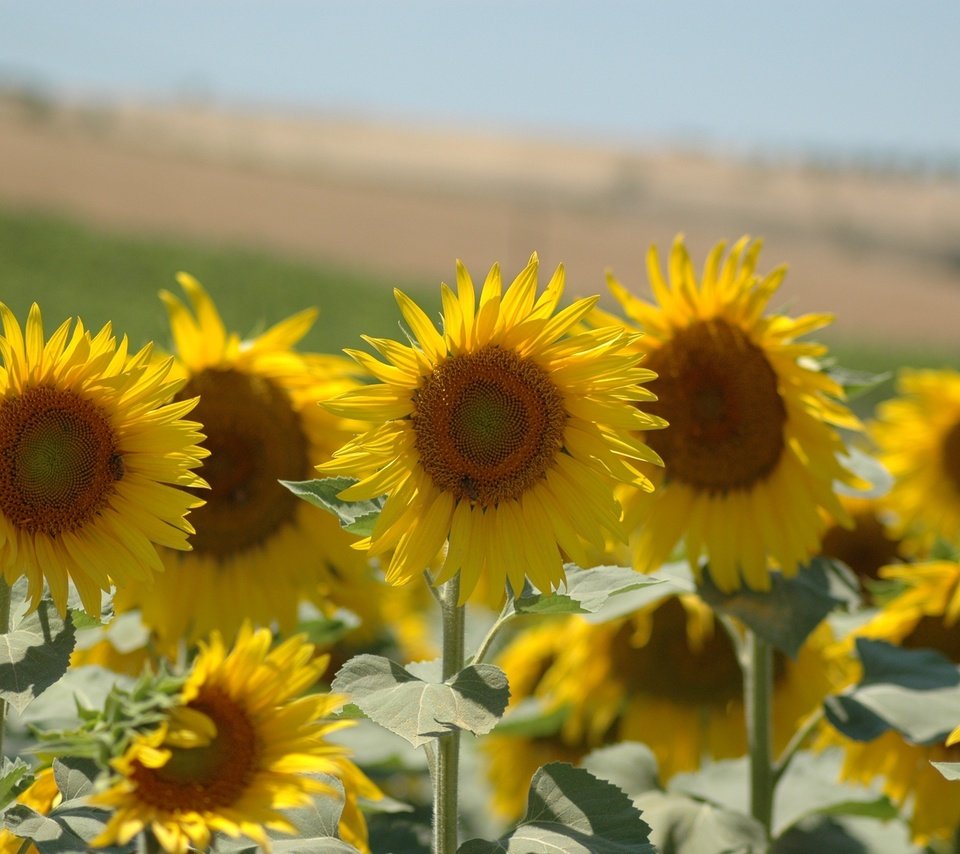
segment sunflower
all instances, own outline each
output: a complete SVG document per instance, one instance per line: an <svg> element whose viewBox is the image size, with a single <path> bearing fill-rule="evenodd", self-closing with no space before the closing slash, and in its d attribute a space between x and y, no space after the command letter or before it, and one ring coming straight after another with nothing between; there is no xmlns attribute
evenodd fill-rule
<svg viewBox="0 0 960 854"><path fill-rule="evenodd" d="M889 731L871 742L844 741L845 751L841 774L843 780L867 786L878 777L884 777L883 790L893 803L901 806L913 795L913 812L909 822L913 843L923 846L935 838L947 838L960 824L960 800L956 796L956 785L943 777L931 762L960 762L960 749L942 744L920 745L909 743L897 732Z"/></svg>
<svg viewBox="0 0 960 854"><path fill-rule="evenodd" d="M576 764L596 746L581 739L576 743L569 743L558 730L558 721L547 721L543 731L534 736L495 732L481 741L480 746L486 762L486 773L491 789L491 804L495 812L505 819L514 820L522 815L526 807L530 781L538 768L555 760ZM541 682L567 642L568 619L549 619L544 623L525 629L508 644L497 658L497 663L507 675L510 688L510 709L514 711L520 703L534 696Z"/></svg>
<svg viewBox="0 0 960 854"><path fill-rule="evenodd" d="M724 259L725 244L719 243L708 256L699 284L683 240L678 236L669 259L669 279L662 278L656 247L648 253L648 270L656 305L633 296L610 274L609 285L628 317L647 333L636 345L646 356L645 365L660 376L650 386L660 400L649 409L671 424L668 430L643 437L664 460L665 469L643 468L658 488L636 491L625 502L625 518L632 530L635 567L651 572L664 562L682 537L695 572L701 552L706 554L714 583L726 593L745 585L758 590L769 589L768 559L773 559L786 576L819 552L821 535L827 523L820 508L847 525L850 520L833 491L834 481L866 487L839 462L844 445L832 425L859 430L859 421L838 401L844 390L810 361L825 354L825 347L795 339L829 323L830 315L813 314L795 318L762 314L786 273L783 267L761 278L755 273L761 243L742 238ZM605 312L596 312L595 323L624 322Z"/></svg>
<svg viewBox="0 0 960 854"><path fill-rule="evenodd" d="M711 608L694 594L669 596L625 618L595 625L575 616L563 628L563 647L538 683L535 693L551 707L568 709L560 734L563 744L602 746L612 739L646 742L657 758L663 781L680 772L697 769L705 755L716 759L740 756L746 752L741 672L734 647L725 631L716 625ZM825 654L832 637L829 627L823 623L809 638L794 661L777 652L774 661L773 733L775 750L782 750L801 724L840 681L840 674Z"/></svg>
<svg viewBox="0 0 960 854"><path fill-rule="evenodd" d="M230 652L217 632L204 644L182 691L181 702L157 729L137 735L123 755L112 763L120 778L107 790L91 798L91 802L115 810L95 845L125 844L141 831L149 828L165 851L184 854L191 846L205 850L214 832L248 837L268 849L266 828L293 833L297 830L279 810L309 805L315 795L330 795L332 789L312 774L339 777L348 796L340 836L366 852L366 826L356 806L357 796L379 798L379 791L346 756L346 749L325 740L328 734L350 723L323 720L343 704L344 696L316 693L300 696L314 685L327 668L327 658L314 656L314 647L298 635L270 650L271 634L267 629L253 631L244 623Z"/></svg>
<svg viewBox="0 0 960 854"><path fill-rule="evenodd" d="M135 583L148 584L163 567L155 546L188 550L187 535L194 530L184 516L203 502L198 496L175 487L203 487L205 482L193 472L207 452L195 444L203 438L196 423L181 420L197 403L190 395L172 404L168 400L183 384L171 376L171 360L152 360L150 345L131 355L125 337L118 343L107 324L93 337L79 321L66 320L46 341L39 306L31 306L24 331L8 308L0 302L3 329L0 350L4 365L0 372L0 559L7 584L25 574L34 608L39 603L45 579L58 611L65 613L69 581L74 582L86 611L99 616L102 591Z"/></svg>
<svg viewBox="0 0 960 854"><path fill-rule="evenodd" d="M891 535L887 518L888 514L877 499L840 495L841 502L853 523L852 528L833 521L823 535L821 550L822 554L842 561L854 572L867 599L871 599L871 583L879 580L879 570L883 567L904 559L901 542Z"/></svg>
<svg viewBox="0 0 960 854"><path fill-rule="evenodd" d="M40 771L36 776L32 784L17 797L16 803L24 805L42 815L46 815L61 802L62 797L54 777L52 768L48 767ZM0 854L37 854L38 849L32 844L23 849L24 840L5 829L0 829Z"/></svg>
<svg viewBox="0 0 960 854"><path fill-rule="evenodd" d="M902 371L898 379L899 397L883 402L877 408L878 422L871 428L880 450L879 457L894 478L894 483L884 502L899 517L894 533L904 539L913 553L926 554L938 536L956 545L960 544L960 372L950 370Z"/></svg>
<svg viewBox="0 0 960 854"><path fill-rule="evenodd" d="M915 843L924 844L931 838L946 836L960 825L960 803L955 796L956 791L930 763L960 761L960 748L943 744L922 745L908 742L898 733L890 730L871 742L857 742L829 730L820 745L842 744L845 752L841 775L844 780L868 784L878 777L883 777L883 790L896 804L902 804L913 795L913 811L910 824ZM960 563L940 561L921 564L889 566L881 570L880 577L901 582L906 588L886 604L875 617L844 640L843 647L849 654L856 636L885 641L909 648L934 648L960 665Z"/></svg>
<svg viewBox="0 0 960 854"><path fill-rule="evenodd" d="M449 538L449 547L433 583L441 584L460 572L462 602L477 588L491 605L501 601L507 579L514 592L521 590L526 576L543 591L563 581L563 557L588 566L588 544L602 551L606 535L622 540L620 506L611 493L615 483L651 484L636 469L638 462L657 463L660 459L631 433L663 426L663 420L643 414L635 404L653 397L639 385L653 376L638 365L639 355L631 345L637 337L620 328L583 331L564 338L594 306L597 298L581 299L554 315L565 285L562 266L538 298L536 254L504 293L498 265L488 273L477 307L473 282L463 265L457 265L457 292L442 284L443 332L438 332L421 309L400 290L394 294L416 341L409 346L388 340L365 338L387 361L354 350L347 353L380 382L351 392L327 405L334 413L376 424L336 453L333 461L318 467L324 473L360 477L360 482L341 493L346 500L388 496L372 536L357 544L375 555L394 549L386 569L387 582L401 584L419 576Z"/></svg>
<svg viewBox="0 0 960 854"><path fill-rule="evenodd" d="M144 620L165 646L183 638L191 643L217 629L229 640L247 617L261 626L276 621L283 631L295 626L298 602L309 596L326 601L367 572L366 559L350 547L354 538L343 532L335 518L295 497L278 483L279 479L300 480L310 478L314 462L325 459L350 433L342 421L323 410L316 401L349 388L352 363L341 357L301 354L292 349L314 322L316 310L306 310L281 322L252 340L244 341L235 333L228 333L211 299L195 279L182 273L177 277L192 305L196 317L174 294L160 293L169 313L177 360L175 369L185 382L179 398L201 397L194 414L203 423L211 455L201 470L210 485L206 504L191 517L196 529L189 553L164 552L165 572L151 589L138 588L117 602L122 611L139 606Z"/></svg>

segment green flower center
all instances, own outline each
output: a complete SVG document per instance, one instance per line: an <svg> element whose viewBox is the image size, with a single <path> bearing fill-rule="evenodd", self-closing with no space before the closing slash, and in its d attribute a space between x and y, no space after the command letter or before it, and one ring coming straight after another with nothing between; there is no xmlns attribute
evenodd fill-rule
<svg viewBox="0 0 960 854"><path fill-rule="evenodd" d="M207 503L192 511L190 519L197 531L190 540L195 551L223 559L262 545L286 525L292 523L299 505L296 497L277 482L281 479L301 480L311 475L308 444L299 416L288 394L269 379L230 369L207 369L195 375L178 395L178 400L200 395L200 401L190 416L202 424L210 454L199 471L211 488L197 492Z"/></svg>
<svg viewBox="0 0 960 854"><path fill-rule="evenodd" d="M53 536L82 527L106 505L117 481L124 476L123 457L117 452L114 431L104 414L91 402L69 391L45 387L34 387L15 397L9 397L0 404L0 509L16 527L33 533L40 532Z"/></svg>
<svg viewBox="0 0 960 854"><path fill-rule="evenodd" d="M453 356L440 363L414 393L413 428L420 461L438 489L453 493L458 500L470 499L486 507L519 497L541 480L562 446L567 417L562 394L539 364L496 345L476 351Z"/></svg>
<svg viewBox="0 0 960 854"><path fill-rule="evenodd" d="M763 350L749 339L744 331L720 318L697 322L677 332L672 339L650 355L645 365L659 374L651 384L651 389L658 394L660 400L644 407L669 421L667 429L646 434L646 442L664 458L666 479L676 479L696 489L719 493L748 488L767 477L777 465L784 447L783 429L786 421L786 409L778 390L777 376Z"/></svg>

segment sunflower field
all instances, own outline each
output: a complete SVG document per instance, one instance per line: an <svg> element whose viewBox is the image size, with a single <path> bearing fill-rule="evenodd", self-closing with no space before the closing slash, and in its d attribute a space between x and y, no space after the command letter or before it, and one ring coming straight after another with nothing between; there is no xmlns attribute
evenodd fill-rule
<svg viewBox="0 0 960 854"><path fill-rule="evenodd" d="M652 246L646 269L609 272L610 300L565 297L565 270L541 271L536 253L520 271L456 269L429 303L398 288L375 312L401 322L368 326L344 352L319 352L304 344L318 316L310 305L252 334L231 329L202 282L183 271L155 305L157 342L143 344L110 322L87 327L83 301L54 329L41 303L19 311L0 302L0 773L0 852L393 852L397 854L719 854L723 852L954 852L960 849L960 371L904 368L876 408L855 400L888 378L840 367L816 338L830 314L788 315L771 309L787 270L763 264L760 241L744 237L694 259L679 236L666 254Z"/></svg>

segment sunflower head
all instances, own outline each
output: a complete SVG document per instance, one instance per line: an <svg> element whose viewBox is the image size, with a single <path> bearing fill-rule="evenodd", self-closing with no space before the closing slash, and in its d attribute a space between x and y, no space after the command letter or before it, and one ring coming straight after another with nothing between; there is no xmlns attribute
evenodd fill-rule
<svg viewBox="0 0 960 854"><path fill-rule="evenodd" d="M85 610L100 615L100 591L137 582L149 584L162 566L156 547L160 545L179 550L190 549L186 538L193 530L184 516L203 501L180 487L205 487L204 481L193 472L207 452L196 444L203 438L196 422L181 420L196 406L195 398L169 402L182 383L171 375L171 360L153 360L151 345L131 355L125 338L118 342L108 325L93 336L79 322L66 321L46 340L39 306L32 305L24 331L6 305L0 304L3 332L0 341L0 515L0 561L8 585L24 574L35 606L46 582L59 611L65 612L69 580L77 587Z"/></svg>
<svg viewBox="0 0 960 854"><path fill-rule="evenodd" d="M881 568L903 560L902 544L890 531L887 513L877 499L840 495L841 502L848 513L853 526L846 526L833 521L823 535L821 551L825 555L841 561L851 569L860 581L862 591L869 601L871 594L871 583L878 581Z"/></svg>
<svg viewBox="0 0 960 854"><path fill-rule="evenodd" d="M646 471L659 488L654 492L636 491L628 503L627 518L634 531L634 557L637 567L648 572L665 561L681 538L695 572L704 554L717 587L728 592L745 583L754 589L768 589L771 562L789 575L818 552L828 513L847 525L850 521L833 491L834 481L865 487L839 460L845 448L834 427L859 428L857 420L840 402L844 390L815 366L825 347L796 339L830 322L829 315L806 315L796 319L764 312L785 274L784 267L762 277L755 272L761 244L741 238L727 254L724 243L713 248L699 277L681 237L673 245L665 278L655 246L647 256L653 302L638 299L610 275L609 285L629 319L648 333L635 344L646 356L645 365L659 376L650 384L659 399L646 407L670 423L669 429L643 437L664 460L664 469ZM596 323L625 322L605 312L596 312Z"/></svg>
<svg viewBox="0 0 960 854"><path fill-rule="evenodd" d="M647 743L655 755L664 781L681 771L696 771L705 755L717 759L739 756L745 752L742 677L736 651L728 633L716 624L711 608L696 595L671 595L627 617L595 625L575 616L564 628L562 644L537 684L535 694L550 709L567 710L560 734L563 744L599 746L611 740L633 740ZM840 669L827 657L832 638L828 626L820 625L809 638L794 661L777 652L774 659L774 740L777 750L784 748L799 724L840 680Z"/></svg>
<svg viewBox="0 0 960 854"><path fill-rule="evenodd" d="M932 838L945 837L960 825L960 803L955 796L955 788L929 763L960 761L960 749L951 735L945 744L916 744L905 740L901 734L892 730L869 742L857 742L831 729L821 737L820 746L839 745L845 749L841 777L868 786L877 778L882 778L883 791L899 806L912 795L913 810L909 825L915 842L923 846ZM850 663L856 637L863 637L884 641L908 648L930 648L938 651L960 665L960 564L949 560L908 565L899 564L881 568L879 576L903 584L903 590L885 604L873 618L839 643L834 657L842 655ZM848 681L854 681L856 667L847 662Z"/></svg>
<svg viewBox="0 0 960 854"><path fill-rule="evenodd" d="M313 324L317 311L310 309L283 320L250 341L227 329L210 297L195 279L183 273L177 277L187 296L186 302L167 292L160 293L168 311L174 346L174 368L183 383L177 399L200 398L194 414L203 425L210 454L201 471L209 485L206 504L190 518L194 525L190 554L163 553L166 571L151 590L139 588L120 598L120 609L140 607L145 622L167 648L183 637L190 643L216 630L231 640L246 617L261 625L276 622L284 630L294 627L298 602L309 597L322 605L336 599L339 589L365 576L368 563L333 517L299 500L277 481L309 479L315 462L326 459L349 434L350 425L316 405L317 401L351 388L353 365L345 358L298 352L295 347Z"/></svg>
<svg viewBox="0 0 960 854"><path fill-rule="evenodd" d="M893 486L883 501L896 517L894 533L903 538L905 547L915 556L927 555L938 537L954 545L960 545L960 372L953 370L905 371L898 377L898 396L879 405L872 433L880 449L879 457L894 478Z"/></svg>
<svg viewBox="0 0 960 854"><path fill-rule="evenodd" d="M638 461L659 462L659 458L633 434L664 426L662 420L645 414L635 404L652 399L640 384L651 378L632 344L637 336L622 329L575 330L597 299L582 299L557 312L565 280L560 267L541 294L537 293L538 260L535 256L505 291L497 265L490 271L478 299L467 269L458 264L456 292L442 284L442 331L438 331L418 306L399 290L395 295L413 336L409 345L387 340L366 339L386 361L355 350L347 352L380 383L364 386L326 404L332 412L374 423L372 428L337 451L333 461L318 467L323 473L356 476L361 481L341 494L347 499L389 496L371 537L359 544L374 555L392 550L386 580L401 584L418 576L450 541L434 582L441 583L460 573L462 599L481 588L492 605L504 597L505 581L517 593L527 577L542 590L561 582L563 558L588 566L588 546L601 553L607 535L621 540L620 508L611 491L617 483L650 484L637 470Z"/></svg>
<svg viewBox="0 0 960 854"><path fill-rule="evenodd" d="M157 729L136 736L122 757L113 762L118 778L111 788L94 798L92 802L115 809L110 821L95 845L124 844L148 827L167 852L186 852L190 847L207 848L214 830L233 836L246 835L268 848L267 828L291 832L297 831L279 810L310 804L313 795L331 795L330 789L311 774L327 774L341 779L355 807L356 795L379 798L379 791L346 756L346 750L326 741L326 736L346 723L325 720L345 701L343 696L317 693L304 695L326 670L327 659L314 656L314 647L296 636L272 649L269 630L252 631L246 623L229 652L217 634L202 649L182 690L181 701ZM350 827L349 832L365 841L365 828Z"/></svg>

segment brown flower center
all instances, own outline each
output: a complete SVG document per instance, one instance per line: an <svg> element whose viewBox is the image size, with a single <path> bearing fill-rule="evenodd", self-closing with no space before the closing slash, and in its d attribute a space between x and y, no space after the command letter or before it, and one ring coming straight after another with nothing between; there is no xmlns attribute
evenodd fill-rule
<svg viewBox="0 0 960 854"><path fill-rule="evenodd" d="M222 559L260 545L293 520L299 500L276 482L281 479L299 479L310 476L308 444L299 415L293 408L288 394L269 379L230 369L207 369L195 375L178 395L178 399L200 396L200 401L190 416L202 423L210 456L204 462L200 472L211 488L199 492L207 503L192 512L190 518L196 529L191 541L194 550Z"/></svg>
<svg viewBox="0 0 960 854"><path fill-rule="evenodd" d="M960 422L957 422L945 435L941 448L943 469L955 488L960 492Z"/></svg>
<svg viewBox="0 0 960 854"><path fill-rule="evenodd" d="M611 643L612 672L623 680L628 693L664 698L682 705L708 705L721 707L742 697L742 676L736 653L728 636L720 627L706 636L698 649L692 648L687 633L687 612L680 600L676 597L665 600L652 614L653 624L648 642L640 648L630 643L635 628L630 620L624 623ZM778 681L784 674L784 660L781 653L774 652L774 680Z"/></svg>
<svg viewBox="0 0 960 854"><path fill-rule="evenodd" d="M413 427L420 461L438 489L450 492L459 500L471 499L486 507L520 497L543 477L561 447L567 418L562 395L545 370L531 360L494 345L475 352L454 356L440 363L414 394Z"/></svg>
<svg viewBox="0 0 960 854"><path fill-rule="evenodd" d="M883 525L872 512L853 513L854 528L849 530L839 525L834 525L824 534L821 550L824 555L838 559L850 567L862 582L866 579L877 579L879 569L897 561L899 557L899 545L897 541L889 538Z"/></svg>
<svg viewBox="0 0 960 854"><path fill-rule="evenodd" d="M916 625L900 644L907 648L931 648L939 651L956 663L960 663L960 625L946 625L943 617L925 615L919 619Z"/></svg>
<svg viewBox="0 0 960 854"><path fill-rule="evenodd" d="M199 696L187 706L204 714L216 725L216 735L207 745L193 748L166 747L171 751L171 758L161 768L149 768L135 762L132 776L137 788L137 797L142 801L163 810L191 812L215 811L235 804L248 788L256 771L260 750L257 733L244 708L218 687L209 686L201 689Z"/></svg>
<svg viewBox="0 0 960 854"><path fill-rule="evenodd" d="M33 387L0 403L0 509L8 520L19 529L32 533L42 532L52 537L80 528L104 508L114 490L114 485L124 474L123 458L117 451L115 433L103 412L94 404L71 391L45 387Z"/></svg>
<svg viewBox="0 0 960 854"><path fill-rule="evenodd" d="M752 342L742 330L719 318L691 324L650 355L646 365L660 376L649 386L661 399L644 407L669 421L669 428L647 434L646 442L664 458L666 478L674 478L700 490L723 493L737 489L747 489L770 474L778 462L784 447L783 430L787 412L778 390L777 377L762 349Z"/></svg>

